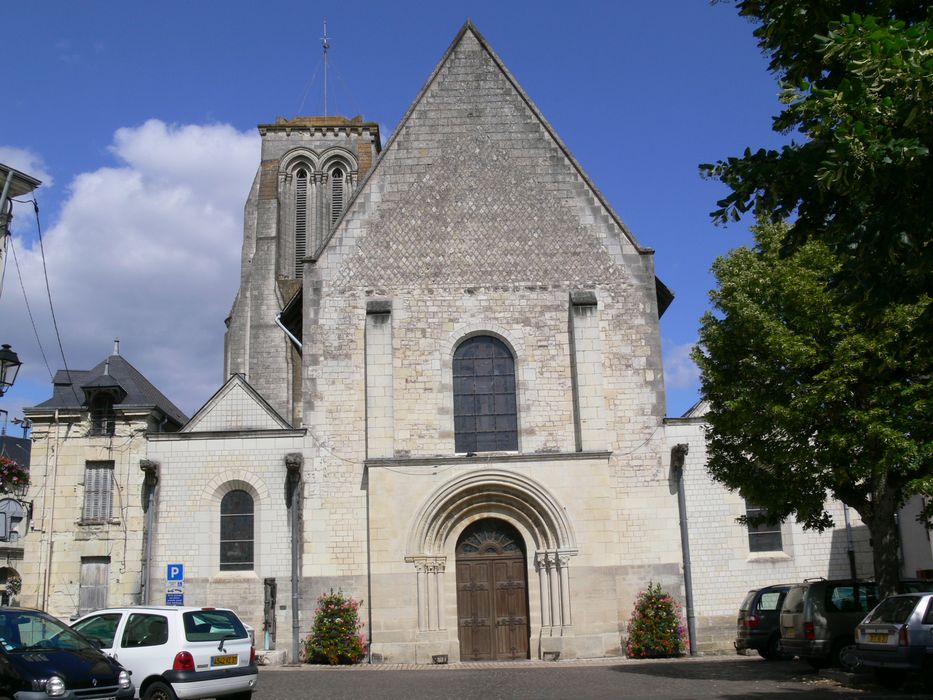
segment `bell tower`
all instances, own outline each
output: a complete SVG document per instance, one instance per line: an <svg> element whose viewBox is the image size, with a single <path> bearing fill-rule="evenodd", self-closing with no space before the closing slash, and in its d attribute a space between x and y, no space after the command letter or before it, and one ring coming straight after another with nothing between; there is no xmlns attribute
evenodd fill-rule
<svg viewBox="0 0 933 700"><path fill-rule="evenodd" d="M297 427L301 421L301 330L303 314L301 288L305 268L326 244L340 222L358 184L366 176L381 148L378 124L364 121L362 117L313 116L288 119L279 116L274 123L258 125L262 140L261 161L245 206L240 287L227 322L225 342L225 377L239 372L279 413Z"/></svg>

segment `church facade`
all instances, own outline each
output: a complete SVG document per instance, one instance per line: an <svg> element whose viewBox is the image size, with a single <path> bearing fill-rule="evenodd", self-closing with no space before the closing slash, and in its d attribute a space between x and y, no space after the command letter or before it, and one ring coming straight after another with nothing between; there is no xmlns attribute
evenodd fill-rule
<svg viewBox="0 0 933 700"><path fill-rule="evenodd" d="M271 555L264 520L288 525L287 457L300 464L299 565L304 630L317 595L334 587L364 601L374 657L390 661L527 658L558 652L562 658L620 653L620 628L638 591L653 580L675 589L681 582L676 502L669 487L662 426L665 412L658 319L671 295L653 273L653 256L622 223L483 38L468 24L463 28L381 153L377 126L359 120L300 118L263 126L262 162L247 204L241 287L230 317L225 351L228 375L239 375L286 425L301 426L301 437L280 426L267 439L281 447L268 461L252 458L251 448L222 460L186 461L175 475L177 444L206 445L195 437L212 415L245 414L221 399L177 434L156 437L149 457L161 464L164 504L169 489L197 477L199 492L216 501L236 490L257 509L251 573L188 563L186 594L200 586L238 588L260 606L263 578L276 577L278 602L287 602L289 555ZM170 520L160 512L157 551L168 551ZM258 426L218 419L220 429L251 430ZM288 617L277 621L277 638L289 627Z"/></svg>
<svg viewBox="0 0 933 700"><path fill-rule="evenodd" d="M186 604L231 606L256 630L257 648L293 651L311 628L317 596L337 589L359 600L372 661L389 663L613 656L623 653L625 627L638 592L657 582L684 602L684 556L673 454L688 455L685 492L703 515L691 525L695 547L704 552L695 580L703 650L730 646L736 607L749 587L831 573L818 541L791 530L770 554L750 553L747 530L734 521L747 507L705 476L701 417L666 421L659 320L673 296L654 273L653 251L638 242L474 26L466 23L383 148L377 124L339 117L300 117L260 126L262 157L246 204L240 287L229 317L224 352L226 382L190 420L155 406L149 420L171 413L170 430L149 430L124 469L112 471L127 508L104 521L110 531L128 533L120 565L123 587L111 587L107 604L162 603L181 594ZM85 557L76 551L69 561L70 586L43 588L51 612L70 617ZM34 465L34 484L57 467L58 443L51 442ZM79 497L89 458L72 442L74 499ZM61 421L54 399L29 415ZM110 562L115 546L97 545L87 558ZM42 560L28 558L24 583L42 575ZM184 572L183 582L169 580L169 568Z"/></svg>

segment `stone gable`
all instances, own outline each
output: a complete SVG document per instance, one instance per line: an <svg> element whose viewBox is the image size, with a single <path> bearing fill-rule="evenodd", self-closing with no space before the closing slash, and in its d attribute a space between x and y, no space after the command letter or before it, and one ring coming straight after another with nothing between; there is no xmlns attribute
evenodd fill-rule
<svg viewBox="0 0 933 700"><path fill-rule="evenodd" d="M453 47L387 147L371 178L365 182L320 263L329 270L334 292L363 287L531 285L593 285L617 283L626 277L623 255L643 253L621 228L541 117L487 47L469 28Z"/></svg>

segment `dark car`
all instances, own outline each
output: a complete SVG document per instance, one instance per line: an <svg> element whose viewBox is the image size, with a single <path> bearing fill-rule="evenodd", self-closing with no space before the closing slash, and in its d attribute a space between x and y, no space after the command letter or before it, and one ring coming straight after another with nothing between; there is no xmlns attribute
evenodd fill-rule
<svg viewBox="0 0 933 700"><path fill-rule="evenodd" d="M748 650L756 650L763 659L771 660L784 658L780 634L780 612L782 604L791 584L779 584L749 591L740 607L737 620L737 631L734 645L738 653L743 654Z"/></svg>
<svg viewBox="0 0 933 700"><path fill-rule="evenodd" d="M47 700L53 698L92 700L101 699L130 700L134 695L134 689L128 672L114 660L106 656L89 640L46 613L34 610L15 608L0 608L0 696L17 700Z"/></svg>
<svg viewBox="0 0 933 700"><path fill-rule="evenodd" d="M864 665L874 670L884 685L895 686L904 680L907 672L921 672L927 685L933 691L933 593L911 593L888 597L872 610L856 628L857 655Z"/></svg>

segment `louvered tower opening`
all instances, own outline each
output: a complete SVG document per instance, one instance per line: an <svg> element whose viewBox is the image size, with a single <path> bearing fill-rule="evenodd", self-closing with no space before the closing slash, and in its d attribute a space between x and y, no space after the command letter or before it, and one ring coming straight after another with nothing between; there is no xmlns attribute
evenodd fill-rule
<svg viewBox="0 0 933 700"><path fill-rule="evenodd" d="M308 203L308 172L304 169L299 169L296 174L295 228L295 277L300 279L303 275L303 260L306 254L307 241Z"/></svg>
<svg viewBox="0 0 933 700"><path fill-rule="evenodd" d="M331 172L331 225L333 226L339 218L342 213L344 205L345 185L345 181L344 174L341 168L337 167Z"/></svg>

